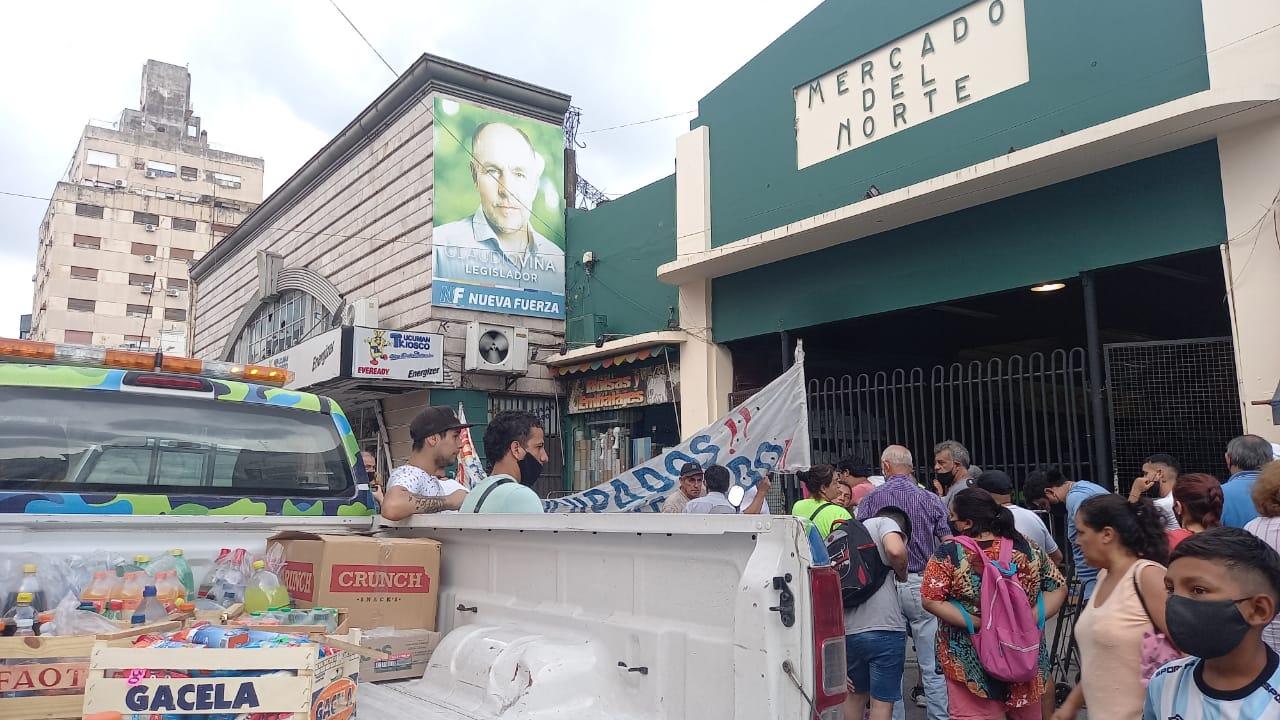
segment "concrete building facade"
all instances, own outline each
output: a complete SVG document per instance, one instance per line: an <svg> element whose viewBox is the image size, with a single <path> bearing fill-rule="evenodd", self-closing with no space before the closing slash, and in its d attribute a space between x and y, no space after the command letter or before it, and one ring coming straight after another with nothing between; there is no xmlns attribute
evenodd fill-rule
<svg viewBox="0 0 1280 720"><path fill-rule="evenodd" d="M191 112L191 76L185 68L151 60L143 68L140 109L125 109L111 128L95 122L85 126L63 181L58 182L40 227L33 305L32 338L47 341L154 349L180 354L189 353L192 306L188 268L231 232L262 199L264 160L211 148L200 117Z"/></svg>
<svg viewBox="0 0 1280 720"><path fill-rule="evenodd" d="M866 8L824 2L703 98L689 132L674 145L675 175L570 221L568 255L606 254L614 243L665 243L649 257L656 278L629 271L608 278L616 293L641 300L642 322L612 322L627 310L590 292L609 264L570 277L570 344L585 342L552 362L561 367L604 362L660 343L679 346L682 435L693 434L783 370L798 339L806 343L813 456L824 463L852 455L872 462L888 442L909 444L927 475L931 445L941 439L960 439L980 466L1006 469L1019 480L1035 467L1059 463L1075 476L1128 487L1146 453L1172 452L1191 470L1221 474L1224 442L1242 431L1280 440L1268 401L1280 380L1274 312L1280 300L1280 248L1275 241L1280 155L1280 92L1269 72L1280 60L1280 8L1273 4L1146 0L1088 8L1029 0L940 0ZM680 341L663 324L673 299L661 289L675 290Z"/></svg>
<svg viewBox="0 0 1280 720"><path fill-rule="evenodd" d="M478 447L489 416L500 409L528 408L543 417L550 437L559 438L558 388L543 360L564 342L564 321L440 307L432 303L435 126L432 107L437 96L560 125L568 108L569 96L431 56L424 56L267 199L234 233L192 268L196 295L194 356L209 359L287 364L297 374L325 364L331 351L328 341L313 354L294 359L288 354L329 333L341 335L339 352L349 367L353 356L370 350L350 337L353 326L372 327L387 334L412 333L443 342L443 373L436 379L353 378L347 373L297 385L337 400L347 413L363 446L377 451L384 468L404 462L410 452L409 422L426 405L464 406ZM465 370L469 324L474 321L509 326L528 333L528 371L500 376ZM560 490L560 451L552 448L552 463L544 471L541 492Z"/></svg>

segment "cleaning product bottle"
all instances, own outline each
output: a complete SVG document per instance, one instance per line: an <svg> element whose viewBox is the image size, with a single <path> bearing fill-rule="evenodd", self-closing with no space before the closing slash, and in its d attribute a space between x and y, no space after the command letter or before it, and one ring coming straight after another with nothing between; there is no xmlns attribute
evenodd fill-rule
<svg viewBox="0 0 1280 720"><path fill-rule="evenodd" d="M182 549L175 548L170 551L170 555L174 558L173 562L177 579L179 580L184 589L184 597L190 599L196 596L196 589L193 573L185 557Z"/></svg>
<svg viewBox="0 0 1280 720"><path fill-rule="evenodd" d="M97 608L100 613L110 598L114 583L113 573L109 571L97 571L92 579L82 592L80 598L82 602L93 603Z"/></svg>
<svg viewBox="0 0 1280 720"><path fill-rule="evenodd" d="M121 601L125 617L131 616L133 612L141 603L144 589L147 585L145 574L139 571L127 573L117 598Z"/></svg>
<svg viewBox="0 0 1280 720"><path fill-rule="evenodd" d="M244 607L247 612L261 612L286 608L290 605L290 598L286 589L274 573L266 569L264 561L258 560L253 563L254 573L246 586L244 598Z"/></svg>
<svg viewBox="0 0 1280 720"><path fill-rule="evenodd" d="M145 623L151 623L160 622L168 619L169 613L157 598L157 588L153 585L147 585L143 591L143 598L138 608L134 610L133 619L133 624L138 624L137 617L141 614Z"/></svg>
<svg viewBox="0 0 1280 720"><path fill-rule="evenodd" d="M175 571L162 571L157 574L155 579L156 599L170 612L175 610L179 602L185 600L185 589L177 578Z"/></svg>

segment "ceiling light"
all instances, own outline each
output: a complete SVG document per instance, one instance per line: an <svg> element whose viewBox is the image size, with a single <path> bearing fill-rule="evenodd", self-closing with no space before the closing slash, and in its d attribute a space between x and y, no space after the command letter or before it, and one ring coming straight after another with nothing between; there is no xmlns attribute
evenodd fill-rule
<svg viewBox="0 0 1280 720"><path fill-rule="evenodd" d="M1048 282L1029 288L1033 292L1052 292L1060 290L1066 287L1065 283L1059 282Z"/></svg>

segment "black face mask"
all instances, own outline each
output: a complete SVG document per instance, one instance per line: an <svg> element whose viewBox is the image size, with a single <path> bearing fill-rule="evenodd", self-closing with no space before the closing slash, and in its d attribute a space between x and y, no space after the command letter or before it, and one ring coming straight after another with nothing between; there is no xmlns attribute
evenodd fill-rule
<svg viewBox="0 0 1280 720"><path fill-rule="evenodd" d="M520 480L522 484L527 486L535 484L541 475L543 464L536 458L530 452L526 451L526 455L517 461L521 476Z"/></svg>
<svg viewBox="0 0 1280 720"><path fill-rule="evenodd" d="M1170 595L1166 605L1166 620L1171 640L1181 649L1191 655L1207 659L1221 657L1229 653L1238 646L1251 628L1235 604L1251 598L1236 600L1198 600L1177 595ZM1213 631L1206 632L1207 627Z"/></svg>
<svg viewBox="0 0 1280 720"><path fill-rule="evenodd" d="M952 472L940 473L935 473L935 477L936 479L944 489L949 488L953 483L955 478L953 470Z"/></svg>

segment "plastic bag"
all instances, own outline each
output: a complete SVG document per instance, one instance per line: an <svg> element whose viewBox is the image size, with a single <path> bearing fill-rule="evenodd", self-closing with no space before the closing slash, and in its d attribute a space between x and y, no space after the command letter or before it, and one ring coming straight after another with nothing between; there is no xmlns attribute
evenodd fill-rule
<svg viewBox="0 0 1280 720"><path fill-rule="evenodd" d="M54 633L58 636L81 635L92 635L118 632L120 627L95 612L78 610L78 602L75 598L68 596L60 602L54 612Z"/></svg>

